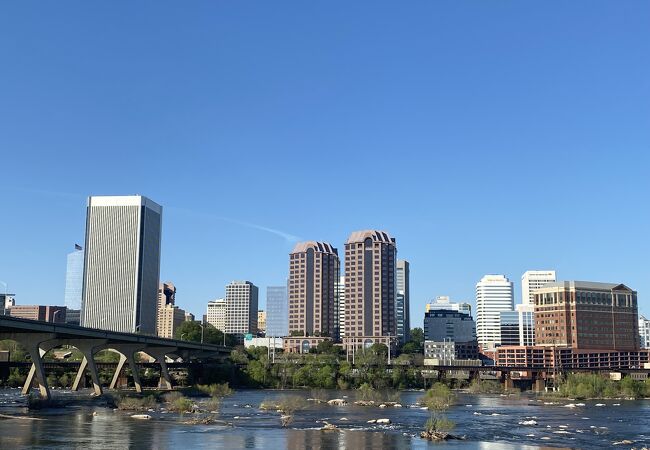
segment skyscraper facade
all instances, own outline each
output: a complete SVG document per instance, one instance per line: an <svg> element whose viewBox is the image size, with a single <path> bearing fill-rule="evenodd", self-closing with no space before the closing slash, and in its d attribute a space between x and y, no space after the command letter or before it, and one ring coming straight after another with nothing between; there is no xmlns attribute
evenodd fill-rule
<svg viewBox="0 0 650 450"><path fill-rule="evenodd" d="M341 276L339 279L338 290L338 307L339 315L338 322L339 338L342 339L345 337L345 277Z"/></svg>
<svg viewBox="0 0 650 450"><path fill-rule="evenodd" d="M400 344L403 344L410 339L410 286L409 282L410 272L410 265L408 261L398 259L396 265L396 302L395 306L396 312L396 318L397 334Z"/></svg>
<svg viewBox="0 0 650 450"><path fill-rule="evenodd" d="M344 345L347 349L354 348L368 347L376 343L390 344L395 342L397 331L395 308L396 290L396 240L386 232L373 230L352 232L347 241L345 247L345 334Z"/></svg>
<svg viewBox="0 0 650 450"><path fill-rule="evenodd" d="M82 247L78 245L75 245L75 250L67 255L67 262L66 279L64 304L68 309L77 310L81 310L83 283L84 255Z"/></svg>
<svg viewBox="0 0 650 450"><path fill-rule="evenodd" d="M325 242L308 241L297 244L289 256L289 334L299 336L314 336L338 338L338 313L337 302L338 284L340 273L340 264L337 249Z"/></svg>
<svg viewBox="0 0 650 450"><path fill-rule="evenodd" d="M479 344L483 350L491 350L501 343L501 331L500 312L514 311L513 288L513 283L502 275L486 275L476 284L476 305L477 309L476 316L477 338Z"/></svg>
<svg viewBox="0 0 650 450"><path fill-rule="evenodd" d="M95 196L89 198L87 210L82 313L82 325L101 329L124 332L138 332L152 335L156 333L156 315L160 265L161 225L162 207L143 196Z"/></svg>
<svg viewBox="0 0 650 450"><path fill-rule="evenodd" d="M244 334L256 334L258 326L257 322L258 302L258 287L248 281L233 281L226 286L226 293L225 297L226 307L225 332L234 335L242 342Z"/></svg>
<svg viewBox="0 0 650 450"><path fill-rule="evenodd" d="M267 313L266 336L273 337L279 337L288 336L289 332L288 315L289 317L287 286L267 286L267 292L266 303Z"/></svg>
<svg viewBox="0 0 650 450"><path fill-rule="evenodd" d="M206 321L217 329L223 332L225 330L226 316L226 302L225 298L220 298L208 302L207 306Z"/></svg>
<svg viewBox="0 0 650 450"><path fill-rule="evenodd" d="M522 294L521 303L524 305L534 305L534 291L549 283L556 282L556 271L552 270L533 270L531 271L526 271L521 278Z"/></svg>

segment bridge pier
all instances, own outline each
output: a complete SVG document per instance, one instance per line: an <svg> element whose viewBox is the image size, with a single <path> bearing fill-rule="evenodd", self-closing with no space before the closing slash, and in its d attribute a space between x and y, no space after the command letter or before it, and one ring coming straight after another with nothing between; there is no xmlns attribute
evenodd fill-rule
<svg viewBox="0 0 650 450"><path fill-rule="evenodd" d="M142 391L142 387L139 374L139 369L135 360L135 354L143 349L141 345L133 344L123 344L115 345L111 345L111 350L119 353L120 357L117 367L109 387L111 389L115 389L121 372L127 361L132 373L136 392L141 393Z"/></svg>
<svg viewBox="0 0 650 450"><path fill-rule="evenodd" d="M167 354L174 353L178 349L175 347L147 347L144 351L152 357L160 364L161 368L161 374L160 379L158 385L159 388L164 388L170 390L172 389L172 385L171 380L165 358Z"/></svg>
<svg viewBox="0 0 650 450"><path fill-rule="evenodd" d="M22 393L25 395L29 393L33 379L36 378L41 398L49 400L51 396L41 358L42 356L40 347L41 343L52 339L54 335L50 333L11 333L0 333L0 339L11 339L23 345L29 353L32 360L33 372L32 377L28 378L22 389Z"/></svg>
<svg viewBox="0 0 650 450"><path fill-rule="evenodd" d="M538 376L535 381L534 386L534 391L540 393L538 392L543 392L545 389L545 382L543 378L541 378L538 374Z"/></svg>
<svg viewBox="0 0 650 450"><path fill-rule="evenodd" d="M74 381L72 388L73 391L77 391L82 378L87 367L90 372L93 384L94 393L98 396L103 394L96 364L94 358L94 354L98 351L105 348L107 340L103 339L81 339L75 341L75 347L82 352L84 356L81 363Z"/></svg>
<svg viewBox="0 0 650 450"><path fill-rule="evenodd" d="M513 381L508 374L505 378L504 383L504 389L507 391L513 390L514 388L514 381Z"/></svg>

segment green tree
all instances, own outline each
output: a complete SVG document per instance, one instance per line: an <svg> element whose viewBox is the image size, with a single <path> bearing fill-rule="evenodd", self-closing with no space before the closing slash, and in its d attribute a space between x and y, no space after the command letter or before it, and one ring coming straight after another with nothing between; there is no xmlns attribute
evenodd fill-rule
<svg viewBox="0 0 650 450"><path fill-rule="evenodd" d="M420 349L417 343L412 341L409 341L403 345L402 350L401 348L402 353L407 354L415 354L420 352Z"/></svg>
<svg viewBox="0 0 650 450"><path fill-rule="evenodd" d="M424 396L420 398L420 403L426 406L430 412L430 416L425 425L424 437L431 439L439 439L441 434L449 433L454 428L455 423L447 419L444 413L451 405L456 397L447 385L437 382L426 392Z"/></svg>
<svg viewBox="0 0 650 450"><path fill-rule="evenodd" d="M203 324L198 321L184 321L175 331L174 336L176 339L196 342L201 342L202 337L203 335L203 342L207 344L219 345L223 345L224 341L224 336L221 330L216 329L214 326L208 323ZM236 338L231 335L226 335L226 346L232 346L236 345Z"/></svg>

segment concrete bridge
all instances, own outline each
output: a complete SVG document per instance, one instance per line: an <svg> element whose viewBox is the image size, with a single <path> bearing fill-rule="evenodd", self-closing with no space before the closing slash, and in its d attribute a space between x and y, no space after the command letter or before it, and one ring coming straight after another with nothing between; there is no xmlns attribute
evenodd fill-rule
<svg viewBox="0 0 650 450"><path fill-rule="evenodd" d="M32 363L22 393L27 395L35 379L42 398L49 399L50 393L44 368L43 357L48 351L65 345L76 348L84 355L71 390L77 390L86 370L90 371L95 395L101 395L103 391L100 382L94 355L101 350L109 350L119 354L119 359L109 389L115 388L122 370L127 363L133 375L136 392L142 391L139 374L139 365L135 359L136 353L142 352L153 358L160 367L161 376L159 386L168 389L172 388L166 358L180 358L184 361L195 359L211 359L227 357L230 353L230 347L155 337L137 334L114 332L71 325L37 321L6 316L0 316L0 340L13 340L24 346L31 358Z"/></svg>

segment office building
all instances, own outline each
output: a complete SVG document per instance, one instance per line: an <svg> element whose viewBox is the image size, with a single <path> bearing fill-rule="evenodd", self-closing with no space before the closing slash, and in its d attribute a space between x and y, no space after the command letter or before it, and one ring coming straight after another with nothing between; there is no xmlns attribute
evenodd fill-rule
<svg viewBox="0 0 650 450"><path fill-rule="evenodd" d="M168 334L168 331L162 331L169 329L168 317L169 313L165 311L166 307L169 306L174 307L175 303L176 287L170 282L164 282L159 284L157 300L157 313L156 328L158 336L163 336L163 334ZM163 314L165 317L163 320Z"/></svg>
<svg viewBox="0 0 650 450"><path fill-rule="evenodd" d="M83 326L121 332L136 332L152 335L156 335L157 304L160 264L161 227L162 207L144 196L93 196L88 199L84 267L83 299L81 317Z"/></svg>
<svg viewBox="0 0 650 450"><path fill-rule="evenodd" d="M520 345L520 325L518 312L514 311L503 311L499 313L500 335L499 345L505 346L509 345L514 346Z"/></svg>
<svg viewBox="0 0 650 450"><path fill-rule="evenodd" d="M534 270L530 271L526 271L521 278L522 294L521 303L524 305L534 305L534 291L548 284L556 281L556 271L552 270Z"/></svg>
<svg viewBox="0 0 650 450"><path fill-rule="evenodd" d="M515 306L515 311L506 311L500 312L500 325L501 335L500 346L530 346L534 345L534 307L531 305L524 305L520 304Z"/></svg>
<svg viewBox="0 0 650 450"><path fill-rule="evenodd" d="M268 286L266 300L266 336L277 337L287 336L289 334L288 317L289 316L288 301L287 286Z"/></svg>
<svg viewBox="0 0 650 450"><path fill-rule="evenodd" d="M176 336L176 331L185 320L186 322L187 315L186 311L172 304L167 304L158 310L158 316L157 331L159 337L168 338L173 338L177 337L180 338L180 336Z"/></svg>
<svg viewBox="0 0 650 450"><path fill-rule="evenodd" d="M424 339L430 341L447 341L465 342L476 341L476 326L472 317L466 314L452 310L432 310L425 313L424 322Z"/></svg>
<svg viewBox="0 0 650 450"><path fill-rule="evenodd" d="M226 313L226 302L225 298L220 298L208 302L207 307L206 321L217 329L221 331L225 331Z"/></svg>
<svg viewBox="0 0 650 450"><path fill-rule="evenodd" d="M396 240L387 233L382 231L365 230L351 233L345 245L345 334L344 345L346 349L369 347L376 343L391 345L396 343L397 332L395 308L396 288Z"/></svg>
<svg viewBox="0 0 650 450"><path fill-rule="evenodd" d="M304 337L317 337L338 340L338 311L337 304L338 284L340 273L340 264L337 249L325 242L308 241L297 244L289 256L289 336L285 341L285 347L290 351L296 351L302 345L306 345ZM316 341L312 339L308 345L313 345Z"/></svg>
<svg viewBox="0 0 650 450"><path fill-rule="evenodd" d="M451 302L450 297L448 296L437 296L436 299L426 304L425 308L425 312L428 312L432 310L442 309L443 310L452 310L460 312L471 316L472 314L471 305L466 302Z"/></svg>
<svg viewBox="0 0 650 450"><path fill-rule="evenodd" d="M536 346L566 347L583 350L598 350L631 351L639 350L639 342L637 292L622 284L578 281L565 281L550 283L535 291L535 340Z"/></svg>
<svg viewBox="0 0 650 450"><path fill-rule="evenodd" d="M395 307L397 334L400 344L403 344L410 340L410 286L409 282L410 272L410 265L408 261L398 259L396 265L396 302Z"/></svg>
<svg viewBox="0 0 650 450"><path fill-rule="evenodd" d="M64 303L68 310L80 310L82 301L83 280L84 254L82 247L76 244L75 245L75 250L67 255L67 268L66 273L65 296Z"/></svg>
<svg viewBox="0 0 650 450"><path fill-rule="evenodd" d="M64 306L25 305L14 305L9 310L9 315L12 317L33 320L58 323L66 323L66 307Z"/></svg>
<svg viewBox="0 0 650 450"><path fill-rule="evenodd" d="M479 345L482 350L491 350L501 343L500 314L502 312L514 310L513 291L513 283L502 275L485 275L476 286L476 305L477 309L476 316L477 337Z"/></svg>
<svg viewBox="0 0 650 450"><path fill-rule="evenodd" d="M472 361L478 365L479 350L476 335L476 324L470 315L452 309L432 309L425 313L424 324L424 343L425 365L443 365L447 364L462 365L462 361Z"/></svg>
<svg viewBox="0 0 650 450"><path fill-rule="evenodd" d="M186 311L184 315L185 315L185 321L195 321L195 315L191 313Z"/></svg>
<svg viewBox="0 0 650 450"><path fill-rule="evenodd" d="M1 295L0 293L0 305L3 309L1 311L3 315L9 315L9 309L15 305L15 294L2 293Z"/></svg>
<svg viewBox="0 0 650 450"><path fill-rule="evenodd" d="M257 320L258 324L258 333L265 333L266 329L266 312L262 310L258 311L258 318Z"/></svg>
<svg viewBox="0 0 650 450"><path fill-rule="evenodd" d="M65 322L66 324L79 326L80 324L80 310L77 309L77 310L66 308L66 317Z"/></svg>
<svg viewBox="0 0 650 450"><path fill-rule="evenodd" d="M640 342L640 347L643 349L650 349L650 319L647 319L644 315L640 315L638 324L639 328Z"/></svg>
<svg viewBox="0 0 650 450"><path fill-rule="evenodd" d="M258 302L258 287L248 281L233 281L226 286L226 293L225 297L226 307L225 332L236 336L239 341L243 341L244 334L256 334L258 326L257 322Z"/></svg>
<svg viewBox="0 0 650 450"><path fill-rule="evenodd" d="M519 346L530 346L535 345L535 337L534 332L535 328L534 323L534 304L527 305L521 304L515 307L518 316L519 330Z"/></svg>

